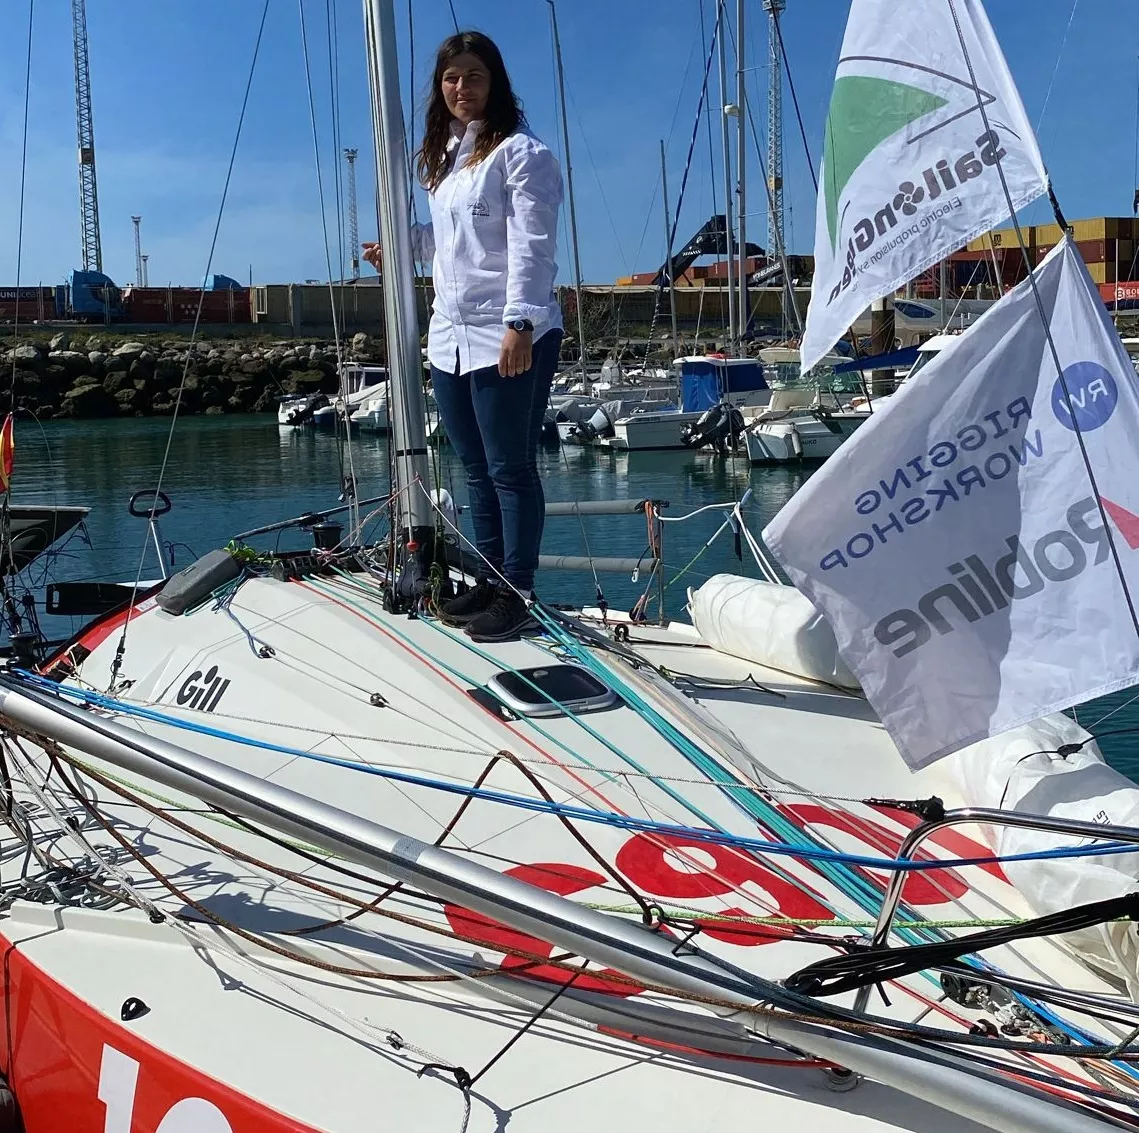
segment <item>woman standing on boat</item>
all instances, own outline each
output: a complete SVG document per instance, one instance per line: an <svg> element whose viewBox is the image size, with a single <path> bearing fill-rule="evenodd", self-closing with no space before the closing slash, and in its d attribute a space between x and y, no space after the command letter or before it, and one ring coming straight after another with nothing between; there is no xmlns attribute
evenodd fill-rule
<svg viewBox="0 0 1139 1133"><path fill-rule="evenodd" d="M496 44L479 32L464 32L444 40L437 55L417 173L430 198L432 224L414 231L419 260L433 256L434 299L427 343L433 388L446 436L465 466L476 546L487 567L472 589L441 606L441 616L480 642L512 639L527 625L546 507L536 460L537 446L562 337L561 313L554 292L557 214L563 197L559 165L550 150L530 132ZM363 256L378 269L381 258L379 246L366 243Z"/></svg>

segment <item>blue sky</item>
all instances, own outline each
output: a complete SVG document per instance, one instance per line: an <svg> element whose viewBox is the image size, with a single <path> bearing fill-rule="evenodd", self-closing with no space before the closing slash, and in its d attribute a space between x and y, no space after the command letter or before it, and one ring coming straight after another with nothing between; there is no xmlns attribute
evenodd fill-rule
<svg viewBox="0 0 1139 1133"><path fill-rule="evenodd" d="M193 283L203 276L263 0L87 0L104 266L120 283L134 280L131 214L141 213L152 284ZM658 142L667 141L670 194L675 205L703 76L699 0L559 0L584 277L591 283L657 267L663 258ZM1033 122L1045 111L1038 135L1067 216L1129 215L1134 188L1138 27L1134 0L1080 0L1062 52L1073 0L988 0L987 8ZM272 0L213 270L262 282L327 277L297 0ZM66 0L35 0L22 282L58 282L80 260L70 8ZM334 275L338 274L327 13L335 16L342 144L359 147L361 237L374 233L374 174L359 0L304 0ZM452 0L461 25L480 28L498 40L536 133L558 146L551 40L546 0ZM0 22L0 286L15 283L28 0L1 0ZM849 0L788 0L783 31L812 153L817 156ZM789 251L810 252L815 198L789 97L785 96ZM414 0L416 122L434 48L453 28L447 0ZM714 211L708 144L702 127L677 235L684 240ZM766 41L760 0L746 0L752 26L745 35L753 112L762 133L766 119ZM404 92L409 82L408 0L396 0ZM754 203L748 230L762 242L766 211ZM571 279L568 240L560 251L561 279ZM748 159L753 203L760 187L754 154ZM1030 221L1050 219L1040 202L1025 214ZM1044 98L1059 57L1059 66L1046 110ZM703 0L708 17L716 0Z"/></svg>

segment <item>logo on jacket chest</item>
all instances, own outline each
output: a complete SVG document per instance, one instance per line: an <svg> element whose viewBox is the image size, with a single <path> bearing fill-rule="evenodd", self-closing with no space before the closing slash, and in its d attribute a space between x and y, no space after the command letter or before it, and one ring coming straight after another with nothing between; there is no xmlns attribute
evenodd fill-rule
<svg viewBox="0 0 1139 1133"><path fill-rule="evenodd" d="M472 217L487 218L490 216L490 212L489 205L485 196L479 194L469 198L467 205L468 210Z"/></svg>

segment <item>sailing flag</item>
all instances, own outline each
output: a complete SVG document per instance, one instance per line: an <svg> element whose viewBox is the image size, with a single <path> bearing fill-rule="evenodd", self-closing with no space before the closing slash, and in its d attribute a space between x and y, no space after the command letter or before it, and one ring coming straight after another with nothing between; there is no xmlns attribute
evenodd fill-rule
<svg viewBox="0 0 1139 1133"><path fill-rule="evenodd" d="M10 412L6 417L0 431L0 494L8 491L14 463L14 435L13 416Z"/></svg>
<svg viewBox="0 0 1139 1133"><path fill-rule="evenodd" d="M918 768L962 747L1050 713L1139 681L1139 547L1139 379L1074 245L1068 237L1038 267L1035 280L1060 361L1060 376L1029 279L1019 284L890 398L769 523L763 537L792 580L830 621L843 657L911 768Z"/></svg>
<svg viewBox="0 0 1139 1133"><path fill-rule="evenodd" d="M814 280L801 350L804 373L820 360L874 301L890 294L956 250L1009 217L1008 207L997 169L998 158L1017 211L1047 190L1047 177L1031 125L980 0L853 0L827 119L817 207ZM974 87L958 33L958 23L976 79Z"/></svg>

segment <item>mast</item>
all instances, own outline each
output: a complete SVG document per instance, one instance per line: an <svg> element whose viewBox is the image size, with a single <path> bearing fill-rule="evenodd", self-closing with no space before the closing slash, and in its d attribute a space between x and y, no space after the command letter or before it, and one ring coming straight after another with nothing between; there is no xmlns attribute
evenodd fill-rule
<svg viewBox="0 0 1139 1133"><path fill-rule="evenodd" d="M679 342L677 320L671 223L668 194L665 151L665 143L663 138L660 143L661 153L661 168L666 250L667 277L668 283L672 341L674 358L679 355Z"/></svg>
<svg viewBox="0 0 1139 1133"><path fill-rule="evenodd" d="M345 148L343 152L347 164L348 213L348 239L352 277L354 281L360 279L360 250L355 165L359 150L352 148Z"/></svg>
<svg viewBox="0 0 1139 1133"><path fill-rule="evenodd" d="M557 71L560 111L565 158L571 237L574 266L575 290L580 357L583 381L587 379L587 365L583 307L582 300L582 282L576 214L576 208L567 114L563 64L556 10L554 0L547 0L550 10Z"/></svg>
<svg viewBox="0 0 1139 1133"><path fill-rule="evenodd" d="M392 527L402 529L409 552L429 537L434 523L427 491L430 484L422 388L422 365L413 272L413 257L408 203L410 199L404 124L400 96L393 0L363 0L365 32L375 148L378 226L384 254L383 296L389 374L390 417L397 515Z"/></svg>
<svg viewBox="0 0 1139 1133"><path fill-rule="evenodd" d="M781 36L778 23L781 13L785 10L786 0L764 0L764 9L768 15L769 34L768 71L768 176L769 198L767 253L769 258L773 253L782 255L785 279L784 300L784 322L787 322L787 298L789 294L794 302L793 285L787 270L784 248L783 142L782 101L782 60L780 48Z"/></svg>
<svg viewBox="0 0 1139 1133"><path fill-rule="evenodd" d="M747 295L746 182L746 98L745 43L745 0L737 0L736 52L737 56L737 135L738 175L739 254L738 273L739 300L738 305L738 331L741 344L746 335L749 322L749 307Z"/></svg>
<svg viewBox="0 0 1139 1133"><path fill-rule="evenodd" d="M733 194L732 185L731 156L728 125L729 105L727 99L726 26L726 0L720 0L716 31L717 36L721 111L721 137L723 164L725 208L725 234L728 304L728 342L734 346L737 339L733 277L733 238L734 232L732 198Z"/></svg>

